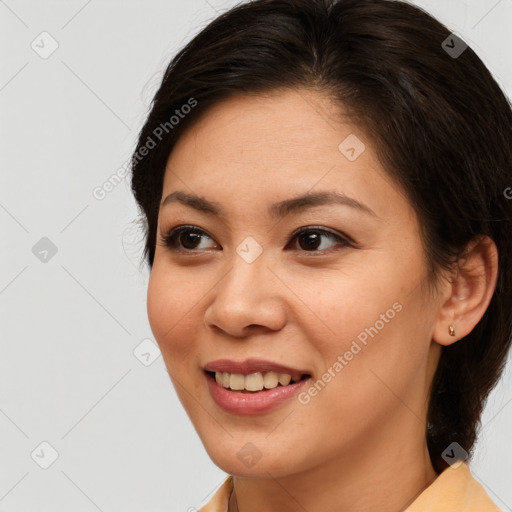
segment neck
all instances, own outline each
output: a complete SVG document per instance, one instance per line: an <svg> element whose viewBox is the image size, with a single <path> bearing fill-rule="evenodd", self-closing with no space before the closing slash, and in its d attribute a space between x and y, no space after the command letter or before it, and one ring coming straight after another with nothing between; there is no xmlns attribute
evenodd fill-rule
<svg viewBox="0 0 512 512"><path fill-rule="evenodd" d="M367 512L375 510L382 512L395 512L406 509L438 476L431 463L425 441L425 426L415 417L409 416L409 420L401 423L403 429L382 429L378 432L366 433L354 444L355 448L342 454L335 454L330 460L301 472L272 478L272 471L268 470L269 478L233 477L233 490L229 502L229 512L254 512L264 510L268 512L290 512L300 510L312 512ZM415 435L411 436L411 428L415 428ZM404 435L404 426L408 434ZM370 444L367 439L375 441Z"/></svg>

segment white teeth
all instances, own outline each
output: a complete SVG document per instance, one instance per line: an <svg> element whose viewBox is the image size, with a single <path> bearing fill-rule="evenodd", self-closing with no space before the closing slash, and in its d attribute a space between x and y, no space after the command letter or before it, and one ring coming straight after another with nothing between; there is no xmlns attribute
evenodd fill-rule
<svg viewBox="0 0 512 512"><path fill-rule="evenodd" d="M238 374L231 374L230 377L230 388L233 390L243 390L245 386L245 379L244 375Z"/></svg>
<svg viewBox="0 0 512 512"><path fill-rule="evenodd" d="M245 376L245 389L251 391L259 391L263 389L264 380L262 374L258 372Z"/></svg>
<svg viewBox="0 0 512 512"><path fill-rule="evenodd" d="M268 389L272 389L278 386L279 381L279 377L277 373L272 371L267 373L266 373L263 378L263 383L265 388Z"/></svg>
<svg viewBox="0 0 512 512"><path fill-rule="evenodd" d="M279 374L279 383L284 386L289 384L291 380L291 376L288 374Z"/></svg>
<svg viewBox="0 0 512 512"><path fill-rule="evenodd" d="M298 381L301 379L301 374L292 375L284 373L279 373L271 371L263 373L258 372L247 375L237 374L232 374L225 372L215 372L215 379L218 384L225 388L237 391L247 390L248 391L260 391L264 389L272 389L277 387L278 385L285 386Z"/></svg>

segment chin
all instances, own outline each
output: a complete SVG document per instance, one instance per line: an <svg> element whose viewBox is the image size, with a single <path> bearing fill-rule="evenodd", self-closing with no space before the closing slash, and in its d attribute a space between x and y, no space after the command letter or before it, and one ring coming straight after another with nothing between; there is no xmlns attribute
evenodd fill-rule
<svg viewBox="0 0 512 512"><path fill-rule="evenodd" d="M230 446L220 445L213 440L211 445L204 444L206 450L213 463L223 471L228 474L240 476L256 478L281 477L290 474L291 470L291 462L288 450L276 451L276 447L267 442L265 445L263 441L252 443L251 441L243 442L237 441L233 438Z"/></svg>

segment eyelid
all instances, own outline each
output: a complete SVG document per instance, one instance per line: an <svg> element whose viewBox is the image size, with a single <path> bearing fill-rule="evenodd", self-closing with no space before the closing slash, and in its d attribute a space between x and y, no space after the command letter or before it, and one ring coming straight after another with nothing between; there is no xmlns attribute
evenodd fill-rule
<svg viewBox="0 0 512 512"><path fill-rule="evenodd" d="M171 242L183 232L186 231L196 232L209 238L213 241L215 240L207 231L194 225L179 225L170 228L162 235L160 240L164 247L168 248L174 252L179 252L187 254L192 254L212 250L210 249L177 249L170 246L175 242ZM357 244L352 238L344 233L329 229L323 226L312 225L303 226L294 231L289 237L286 247L303 233L312 232L320 233L326 236L329 235L339 240L342 246L356 248ZM319 254L317 255L327 254L331 248L318 251L297 250L307 254Z"/></svg>
<svg viewBox="0 0 512 512"><path fill-rule="evenodd" d="M175 252L179 252L189 254L195 253L199 253L200 251L193 249L181 249L183 248L176 249L171 246L171 240L179 236L182 232L186 231L190 231L198 233L202 236L206 235L209 238L214 242L214 238L205 230L194 225L177 225L177 226L170 228L162 234L160 239L163 246ZM204 251L205 249L201 250Z"/></svg>
<svg viewBox="0 0 512 512"><path fill-rule="evenodd" d="M294 231L290 237L290 240L303 233L303 232L314 231L320 232L324 234L328 234L341 239L348 244L353 246L357 245L355 241L349 236L342 232L336 230L332 230L323 226L315 225L307 225L309 226L304 226ZM308 252L307 250L303 252ZM316 252L321 252L320 250Z"/></svg>

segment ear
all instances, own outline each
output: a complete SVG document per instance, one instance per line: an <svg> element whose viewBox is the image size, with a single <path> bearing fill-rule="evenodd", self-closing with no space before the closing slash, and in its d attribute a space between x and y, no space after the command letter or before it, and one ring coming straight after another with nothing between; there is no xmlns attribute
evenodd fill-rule
<svg viewBox="0 0 512 512"><path fill-rule="evenodd" d="M450 345L470 333L483 316L491 300L496 286L498 269L498 251L494 242L489 236L479 236L470 241L456 264L455 271L441 287L439 312L433 333L433 340L442 345ZM450 326L453 327L453 335L450 334Z"/></svg>

